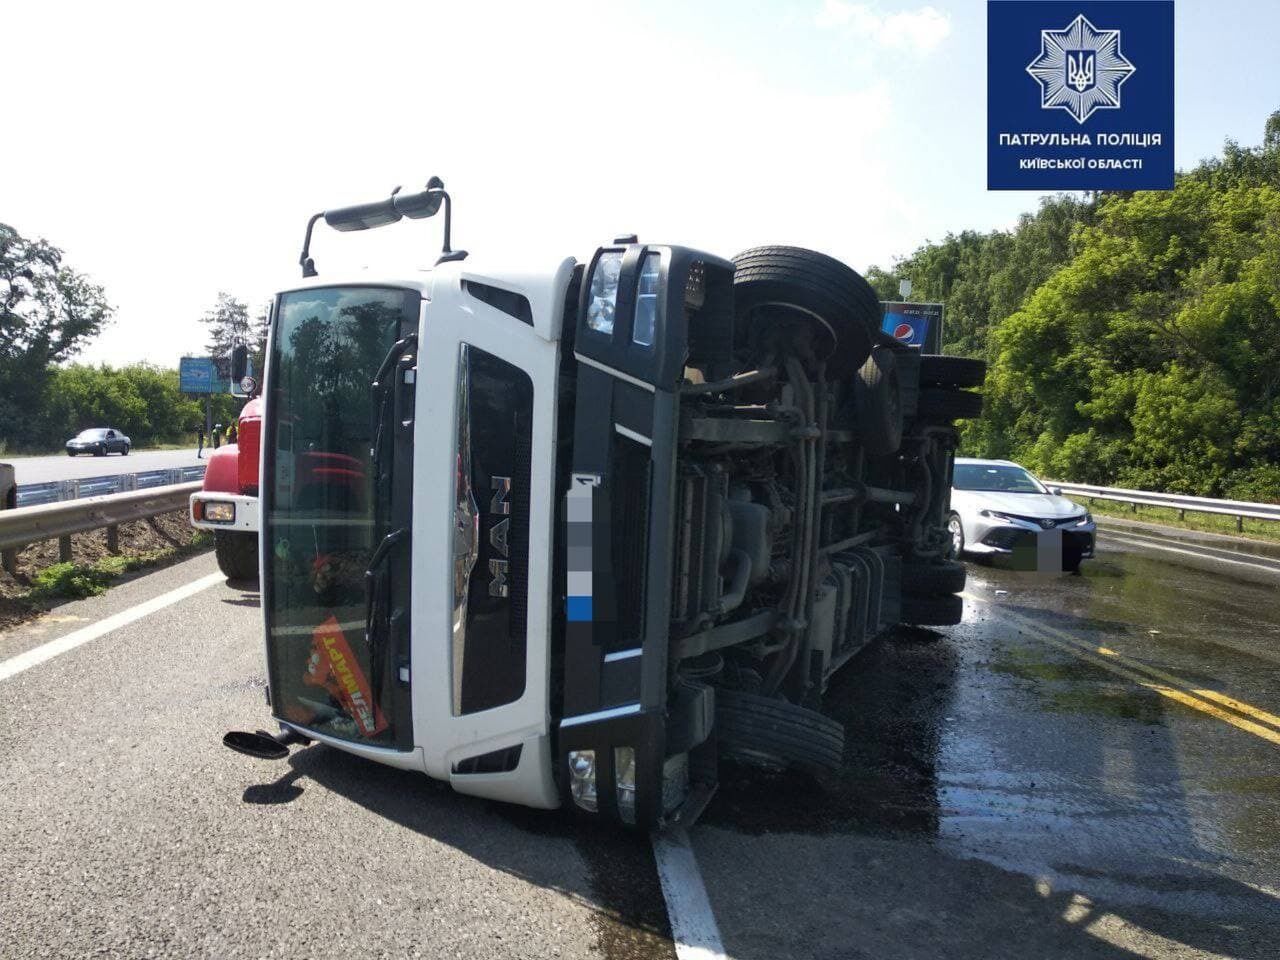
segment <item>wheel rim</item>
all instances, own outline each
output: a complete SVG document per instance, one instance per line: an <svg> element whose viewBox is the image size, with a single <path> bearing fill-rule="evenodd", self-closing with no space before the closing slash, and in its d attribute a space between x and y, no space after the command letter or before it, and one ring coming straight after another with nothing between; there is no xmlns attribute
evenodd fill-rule
<svg viewBox="0 0 1280 960"><path fill-rule="evenodd" d="M962 527L959 519L953 517L948 523L948 530L950 534L953 553L955 556L959 556L963 549L964 539Z"/></svg>

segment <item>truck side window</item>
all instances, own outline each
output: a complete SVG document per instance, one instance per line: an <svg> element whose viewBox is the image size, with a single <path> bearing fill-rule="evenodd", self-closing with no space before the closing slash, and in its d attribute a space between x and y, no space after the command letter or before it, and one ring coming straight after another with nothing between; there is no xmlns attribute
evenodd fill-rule
<svg viewBox="0 0 1280 960"><path fill-rule="evenodd" d="M479 540L465 591L465 615L454 635L453 713L467 714L513 702L522 696L525 686L527 624L529 499L533 392L532 379L521 369L474 346L463 345L459 357L459 434L469 438L458 450L460 481L468 484L479 515Z"/></svg>

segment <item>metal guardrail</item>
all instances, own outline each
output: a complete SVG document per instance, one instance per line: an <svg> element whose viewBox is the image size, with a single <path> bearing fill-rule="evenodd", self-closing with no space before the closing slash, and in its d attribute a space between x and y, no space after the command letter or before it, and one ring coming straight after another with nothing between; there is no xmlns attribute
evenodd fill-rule
<svg viewBox="0 0 1280 960"><path fill-rule="evenodd" d="M1128 489L1066 483L1046 480L1045 484L1066 494L1133 504L1135 511L1138 505L1156 506L1179 510L1182 518L1188 511L1232 516L1236 518L1237 531L1242 531L1244 518L1273 521L1280 521L1280 504L1268 504L1161 493Z"/></svg>
<svg viewBox="0 0 1280 960"><path fill-rule="evenodd" d="M31 543L54 539L60 540L60 560L71 560L71 534L106 528L109 549L117 549L117 529L119 524L186 509L190 495L202 487L200 480L61 502L26 506L0 511L0 548L5 566L12 573L16 562L15 551Z"/></svg>
<svg viewBox="0 0 1280 960"><path fill-rule="evenodd" d="M122 474L17 485L17 503L19 507L52 503L137 490L148 489L203 479L206 467L202 464L176 468L171 468L127 474Z"/></svg>

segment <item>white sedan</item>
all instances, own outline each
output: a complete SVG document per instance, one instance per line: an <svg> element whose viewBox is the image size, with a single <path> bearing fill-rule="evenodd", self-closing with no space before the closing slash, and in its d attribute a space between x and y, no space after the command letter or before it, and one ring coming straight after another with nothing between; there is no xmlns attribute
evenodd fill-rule
<svg viewBox="0 0 1280 960"><path fill-rule="evenodd" d="M1021 466L1010 461L955 458L949 521L948 525L953 555L1004 556L1013 558L1015 568L1077 570L1081 561L1094 555L1096 529L1092 516L1086 509L1044 485Z"/></svg>

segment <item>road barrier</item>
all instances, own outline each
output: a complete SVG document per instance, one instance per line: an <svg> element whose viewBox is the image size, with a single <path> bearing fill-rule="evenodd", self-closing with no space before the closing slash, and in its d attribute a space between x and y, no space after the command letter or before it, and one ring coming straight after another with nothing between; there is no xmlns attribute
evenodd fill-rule
<svg viewBox="0 0 1280 960"><path fill-rule="evenodd" d="M134 473L26 484L17 486L17 505L21 507L58 502L172 485L202 479L206 468L201 464L177 468L171 468Z"/></svg>
<svg viewBox="0 0 1280 960"><path fill-rule="evenodd" d="M60 561L71 561L71 534L106 528L108 551L118 551L118 524L151 518L161 514L187 509L190 495L203 486L199 480L53 503L24 506L0 512L0 551L6 569L13 575L16 565L16 550L35 542L58 539Z"/></svg>
<svg viewBox="0 0 1280 960"><path fill-rule="evenodd" d="M1047 486L1064 494L1131 504L1136 512L1138 505L1156 506L1179 510L1179 516L1184 518L1187 511L1224 515L1235 517L1237 531L1242 531L1244 518L1261 520L1280 521L1280 505L1216 499L1176 494L1159 493L1121 488L1115 488L1049 481L1044 481Z"/></svg>

